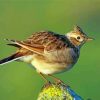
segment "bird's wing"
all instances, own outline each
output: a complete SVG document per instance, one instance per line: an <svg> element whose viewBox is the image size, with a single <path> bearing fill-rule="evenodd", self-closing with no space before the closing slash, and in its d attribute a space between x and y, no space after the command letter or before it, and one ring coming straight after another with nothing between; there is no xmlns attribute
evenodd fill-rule
<svg viewBox="0 0 100 100"><path fill-rule="evenodd" d="M27 50L31 52L33 52L38 54L42 54L44 50L44 47L40 46L40 45L34 45L34 46L31 46L30 44L27 43L24 43L23 41L17 41L17 40L9 40L9 41L11 41L11 43L7 45L11 45L12 46L18 47L20 49L18 50L19 52L23 53L23 51ZM7 39L8 40L8 39ZM24 49L24 50L23 50Z"/></svg>
<svg viewBox="0 0 100 100"><path fill-rule="evenodd" d="M64 47L68 46L67 38L63 35L60 35L56 33L49 31L40 31L42 32L32 33L34 34L25 41L22 42L32 45L30 46L34 46L39 47L37 46L41 47L44 47L44 50L51 51L61 49Z"/></svg>
<svg viewBox="0 0 100 100"><path fill-rule="evenodd" d="M17 44L14 46L18 45L18 46L26 49L35 53L43 55L44 54L44 50L47 51L52 51L59 50L60 48L60 50L67 47L69 44L68 40L67 39L67 38L62 35L60 35L50 31L41 31L43 32L32 33L34 34L25 41L23 41L9 40L12 41L12 44Z"/></svg>

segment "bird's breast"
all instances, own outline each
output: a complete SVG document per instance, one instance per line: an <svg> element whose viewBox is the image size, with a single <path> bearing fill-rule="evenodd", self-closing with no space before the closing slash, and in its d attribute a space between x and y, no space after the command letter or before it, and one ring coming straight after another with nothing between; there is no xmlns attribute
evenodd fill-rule
<svg viewBox="0 0 100 100"><path fill-rule="evenodd" d="M35 59L30 63L36 68L37 71L42 73L45 74L52 74L60 72L66 68L66 64L65 63L61 63L47 62L43 60Z"/></svg>
<svg viewBox="0 0 100 100"><path fill-rule="evenodd" d="M78 58L75 53L73 49L66 49L62 51L45 52L45 55L43 56L39 56L41 55L34 56L34 61L33 59L31 63L36 69L37 70L42 73L45 74L52 74L57 73L68 70L69 69L74 65Z"/></svg>
<svg viewBox="0 0 100 100"><path fill-rule="evenodd" d="M44 53L46 58L48 62L55 62L62 63L71 64L76 62L78 58L78 52L77 52L72 48L64 48L64 49L52 51L50 52L45 51L45 53Z"/></svg>

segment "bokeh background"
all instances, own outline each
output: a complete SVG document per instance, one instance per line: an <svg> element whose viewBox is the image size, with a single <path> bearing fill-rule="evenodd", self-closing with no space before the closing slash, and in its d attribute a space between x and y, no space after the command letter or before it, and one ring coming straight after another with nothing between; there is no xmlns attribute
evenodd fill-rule
<svg viewBox="0 0 100 100"><path fill-rule="evenodd" d="M56 76L60 78L66 83L81 96L86 100L88 99L95 100L100 100L100 0L0 0L0 59L1 59L15 52L16 48L7 46L6 44L7 42L3 39L6 38L15 39L19 40L23 40L30 36L33 32L44 30L49 30L63 34L72 30L74 25L78 25L82 27L85 32L90 36L94 38L96 40L86 43L81 50L81 54L78 62L74 67L74 68L67 72L55 75ZM0 67L0 100L36 100L38 94L41 89L42 85L43 87L44 82L40 76L39 76L35 70L34 70L28 65L24 63L18 62L14 62L1 66Z"/></svg>

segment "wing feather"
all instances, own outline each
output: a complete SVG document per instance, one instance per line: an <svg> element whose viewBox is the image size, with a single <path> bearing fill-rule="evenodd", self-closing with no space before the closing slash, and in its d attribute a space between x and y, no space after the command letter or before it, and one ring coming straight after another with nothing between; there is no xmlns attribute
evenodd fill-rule
<svg viewBox="0 0 100 100"><path fill-rule="evenodd" d="M32 33L34 34L25 41L22 41L10 40L11 41L13 46L20 47L24 48L35 53L43 55L44 53L44 51L54 51L63 49L67 47L68 47L70 42L68 40L64 35L60 35L50 31L41 31L43 32ZM9 41L9 39L7 39L8 41ZM17 45L14 45L15 44Z"/></svg>

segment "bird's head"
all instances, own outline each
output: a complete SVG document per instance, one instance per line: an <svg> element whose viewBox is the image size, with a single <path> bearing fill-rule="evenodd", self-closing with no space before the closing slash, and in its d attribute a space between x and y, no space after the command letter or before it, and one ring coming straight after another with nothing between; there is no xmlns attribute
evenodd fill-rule
<svg viewBox="0 0 100 100"><path fill-rule="evenodd" d="M93 40L93 39L87 36L79 26L75 26L73 30L73 31L70 32L66 34L67 37L71 43L75 46L80 46L80 47L85 43L88 41Z"/></svg>

